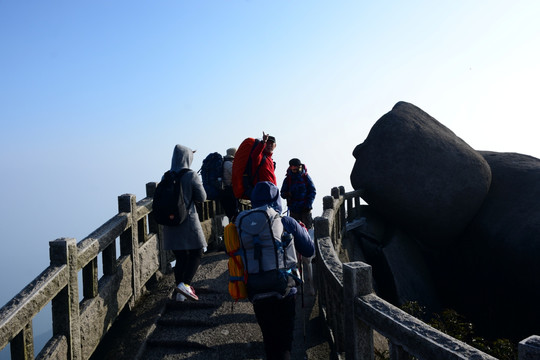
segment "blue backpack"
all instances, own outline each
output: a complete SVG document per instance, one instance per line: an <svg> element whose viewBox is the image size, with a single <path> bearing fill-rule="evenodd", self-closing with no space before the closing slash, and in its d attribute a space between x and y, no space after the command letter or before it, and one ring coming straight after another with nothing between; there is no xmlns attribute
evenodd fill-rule
<svg viewBox="0 0 540 360"><path fill-rule="evenodd" d="M201 175L203 186L206 192L208 200L215 200L219 199L220 193L223 187L222 181L223 171L223 159L222 155L217 152L215 152L208 155L203 161L202 166L199 172Z"/></svg>
<svg viewBox="0 0 540 360"><path fill-rule="evenodd" d="M284 231L280 214L267 205L259 208L241 212L236 221L240 242L240 250L247 279L246 285L248 298L252 301L275 296L282 297L287 296L291 288L301 281L296 274L296 266L297 260L293 237Z"/></svg>

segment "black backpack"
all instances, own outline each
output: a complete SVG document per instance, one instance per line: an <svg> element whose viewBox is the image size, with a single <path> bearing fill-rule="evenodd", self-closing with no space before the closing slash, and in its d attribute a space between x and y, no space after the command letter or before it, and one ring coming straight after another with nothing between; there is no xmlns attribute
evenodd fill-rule
<svg viewBox="0 0 540 360"><path fill-rule="evenodd" d="M215 200L219 199L220 192L223 187L222 183L223 171L223 159L222 155L217 152L209 154L203 161L201 169L199 171L201 175L203 186L207 195L207 200Z"/></svg>
<svg viewBox="0 0 540 360"><path fill-rule="evenodd" d="M180 181L182 177L190 169L183 169L178 173L174 172L170 170L164 173L163 177L160 183L157 185L153 199L152 210L154 218L158 224L170 226L176 226L182 223L186 218L188 213L189 205L186 205L183 192L183 188Z"/></svg>

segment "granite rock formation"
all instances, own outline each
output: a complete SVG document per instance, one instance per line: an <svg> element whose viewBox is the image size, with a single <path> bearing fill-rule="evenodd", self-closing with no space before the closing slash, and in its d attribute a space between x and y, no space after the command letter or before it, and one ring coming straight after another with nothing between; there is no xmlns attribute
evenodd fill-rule
<svg viewBox="0 0 540 360"><path fill-rule="evenodd" d="M419 239L424 246L431 248L446 247L461 233L478 211L488 191L491 180L491 172L488 164L476 151L442 124L419 108L409 103L399 102L392 109L375 123L364 142L355 148L353 154L356 160L351 176L351 182L354 189L364 189L363 199L380 213Z"/></svg>
<svg viewBox="0 0 540 360"><path fill-rule="evenodd" d="M451 252L447 253L447 266L460 271L449 278L453 282L450 288L461 293L454 298L459 307L467 311L481 323L489 323L491 328L501 332L513 329L506 335L521 339L533 333L538 334L540 330L540 312L538 307L540 303L540 205L540 159L518 153L502 153L482 151L480 153L489 163L492 173L492 183L488 194L476 216Z"/></svg>
<svg viewBox="0 0 540 360"><path fill-rule="evenodd" d="M540 220L540 159L521 154L478 151L473 149L446 127L414 105L399 101L392 110L377 121L364 142L356 147L353 153L356 159L351 175L351 182L354 188L363 190L363 197L369 208L381 218L378 222L388 224L385 236L374 236L361 230L357 237L364 250L365 260L384 264L384 283L392 283L390 294L398 305L410 299L432 304L441 298L445 307L452 307L468 317L488 335L519 340L540 332ZM424 258L412 260L419 265L409 266L398 254L419 254ZM425 286L418 286L417 279L427 279ZM432 276L426 277L425 267Z"/></svg>

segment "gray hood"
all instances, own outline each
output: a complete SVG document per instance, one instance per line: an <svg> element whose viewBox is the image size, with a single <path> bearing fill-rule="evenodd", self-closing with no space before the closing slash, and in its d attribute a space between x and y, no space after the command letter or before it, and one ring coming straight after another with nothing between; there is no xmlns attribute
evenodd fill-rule
<svg viewBox="0 0 540 360"><path fill-rule="evenodd" d="M183 145L177 144L174 149L173 155L171 163L171 170L177 172L178 172L182 169L186 168L190 168L193 160L193 151L189 148Z"/></svg>

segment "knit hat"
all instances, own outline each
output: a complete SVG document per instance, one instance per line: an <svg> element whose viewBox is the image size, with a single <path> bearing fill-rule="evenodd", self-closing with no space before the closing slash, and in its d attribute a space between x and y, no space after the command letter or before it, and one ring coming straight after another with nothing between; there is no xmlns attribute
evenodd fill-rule
<svg viewBox="0 0 540 360"><path fill-rule="evenodd" d="M298 158L294 158L290 160L289 163L290 166L301 166L301 162Z"/></svg>
<svg viewBox="0 0 540 360"><path fill-rule="evenodd" d="M226 150L226 155L229 157L234 157L236 152L236 148L230 148Z"/></svg>

